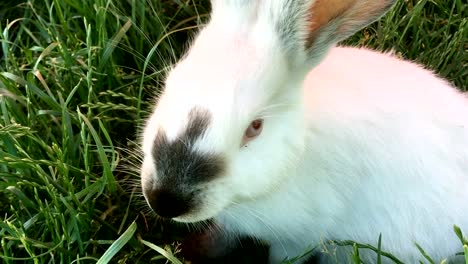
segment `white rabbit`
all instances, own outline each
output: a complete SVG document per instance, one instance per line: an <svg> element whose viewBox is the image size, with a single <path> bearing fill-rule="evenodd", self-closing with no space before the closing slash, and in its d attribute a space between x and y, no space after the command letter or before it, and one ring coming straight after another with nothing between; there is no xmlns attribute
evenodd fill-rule
<svg viewBox="0 0 468 264"><path fill-rule="evenodd" d="M147 121L143 137L144 159L141 176L144 195L149 205L158 215L181 222L197 222L212 218L222 227L227 236L250 235L270 244L270 264L302 254L308 248L330 240L348 240L376 245L380 233L382 237L382 249L411 264L423 258L414 243L418 244L437 261L461 251L460 242L452 230L454 223L468 234L468 101L466 97L434 74L413 63L365 49L334 47L336 43L380 17L393 5L393 0L213 0L211 22L197 35L188 53L169 73L166 84L152 115ZM335 252L321 255L321 262L348 263L350 247L337 247ZM376 263L376 252L361 249L361 259Z"/></svg>

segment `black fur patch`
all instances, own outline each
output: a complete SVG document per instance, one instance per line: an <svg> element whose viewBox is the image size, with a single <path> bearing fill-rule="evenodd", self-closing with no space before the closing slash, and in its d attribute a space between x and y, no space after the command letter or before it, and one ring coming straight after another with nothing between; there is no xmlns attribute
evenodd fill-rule
<svg viewBox="0 0 468 264"><path fill-rule="evenodd" d="M145 192L151 207L157 214L163 217L170 218L185 214L197 207L197 196L198 184L206 182L222 174L225 168L225 158L219 154L213 153L203 153L197 152L194 148L195 142L204 135L211 121L210 112L193 109L189 114L189 119L185 130L173 141L169 142L164 131L158 131L154 143L152 151L156 169L158 182Z"/></svg>
<svg viewBox="0 0 468 264"><path fill-rule="evenodd" d="M211 121L211 117L208 112L197 109L193 109L190 113L188 122L185 130L173 141L169 142L164 132L160 130L155 139L152 152L158 177L161 185L173 185L174 188L185 186L189 187L195 184L209 181L219 175L224 171L225 161L221 155L213 153L200 153L193 149L195 142L204 135Z"/></svg>

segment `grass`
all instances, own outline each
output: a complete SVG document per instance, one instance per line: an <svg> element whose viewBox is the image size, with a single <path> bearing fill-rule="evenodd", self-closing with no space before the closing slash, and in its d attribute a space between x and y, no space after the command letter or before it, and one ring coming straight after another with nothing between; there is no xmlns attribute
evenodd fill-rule
<svg viewBox="0 0 468 264"><path fill-rule="evenodd" d="M206 19L209 7L206 1L75 0L5 0L0 3L0 242L0 263L96 263L118 262L123 263L163 263L170 258L174 264L180 256L176 242L185 234L186 230L162 224L147 216L147 210L138 191L138 173L137 136L138 130L151 108L151 96L161 87L165 71L181 54L194 29ZM447 78L462 90L468 90L468 7L464 1L402 0L385 18L352 37L346 44L372 47L381 50L394 49L400 56L420 62ZM353 245L357 256L360 248L372 247L380 253L380 245L362 245L348 241L348 245ZM465 248L460 244L460 251L468 252L468 242L464 240ZM422 254L421 259L429 263Z"/></svg>

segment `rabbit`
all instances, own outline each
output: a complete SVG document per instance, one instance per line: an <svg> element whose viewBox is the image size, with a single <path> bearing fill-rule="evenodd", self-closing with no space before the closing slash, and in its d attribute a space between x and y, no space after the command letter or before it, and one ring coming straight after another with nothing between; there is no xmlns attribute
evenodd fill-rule
<svg viewBox="0 0 468 264"><path fill-rule="evenodd" d="M400 59L389 53L382 53L363 48L339 47L337 43L384 15L394 4L395 0L256 0L213 0L210 21L197 34L187 52L170 71L150 117L146 121L142 135L143 161L141 167L141 181L143 194L149 206L158 216L182 223L199 223L208 220L213 221L226 241L235 241L237 236L250 236L269 244L269 263L279 263L315 248L312 254L319 257L320 263L350 263L352 246L334 247L332 241L350 240L376 246L381 234L381 250L392 254L405 263L415 263L424 258L415 243L437 262L461 252L461 243L453 232L453 224L468 233L468 99L451 84L417 64ZM368 263L376 263L377 252L361 249L360 258ZM391 263L390 259L383 256L382 263ZM295 263L304 263L304 258Z"/></svg>

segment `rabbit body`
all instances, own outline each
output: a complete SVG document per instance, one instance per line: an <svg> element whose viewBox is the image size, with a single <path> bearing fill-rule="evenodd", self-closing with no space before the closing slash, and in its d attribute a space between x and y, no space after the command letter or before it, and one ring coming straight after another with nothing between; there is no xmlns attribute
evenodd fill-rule
<svg viewBox="0 0 468 264"><path fill-rule="evenodd" d="M310 247L321 246L314 252L321 253L322 263L350 263L350 247L334 247L329 241L352 240L362 244L376 245L381 234L383 251L388 251L407 263L414 263L423 258L414 243L418 243L436 262L461 250L461 244L452 230L455 224L468 234L468 99L445 81L416 64L401 60L390 54L383 54L365 49L334 47L336 43L380 17L393 4L394 0L271 0L267 1L213 0L213 11L210 23L199 32L185 57L181 59L167 77L165 89L145 127L143 138L144 159L141 172L143 193L149 205L158 215L181 222L197 222L212 218L222 227L228 237L248 235L270 243L270 263L298 256ZM376 252L362 249L359 256L370 263L376 262Z"/></svg>
<svg viewBox="0 0 468 264"><path fill-rule="evenodd" d="M289 180L261 200L246 202L229 208L216 219L229 232L248 234L269 242L271 246L271 263L279 263L283 258L301 255L309 247L320 245L329 240L352 240L365 244L377 245L378 235L382 234L382 250L390 252L406 263L414 263L423 258L414 243L418 243L437 263L443 259L461 251L460 241L453 232L453 224L459 225L465 231L468 227L468 99L443 80L416 64L401 60L389 54L383 54L365 49L337 47L332 49L324 61L308 74L303 88L307 130L305 143L306 147L300 165L290 171ZM350 263L350 248L324 246L329 250L322 258L323 263ZM360 250L361 258L375 264L377 254L369 250Z"/></svg>

